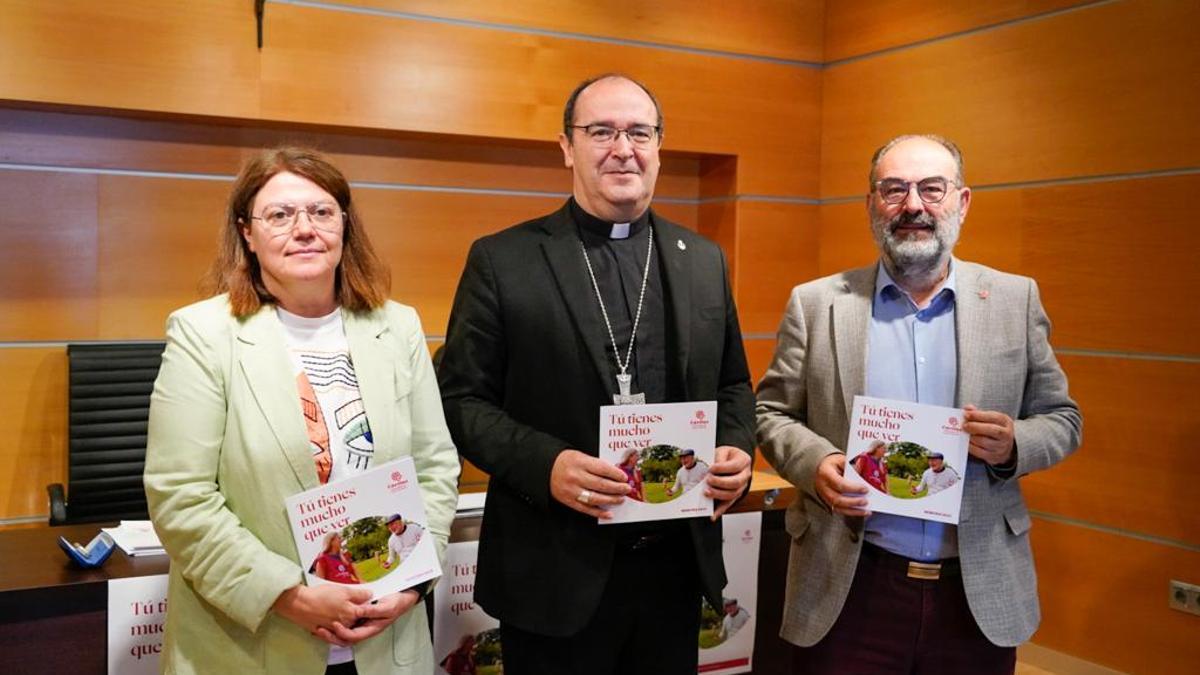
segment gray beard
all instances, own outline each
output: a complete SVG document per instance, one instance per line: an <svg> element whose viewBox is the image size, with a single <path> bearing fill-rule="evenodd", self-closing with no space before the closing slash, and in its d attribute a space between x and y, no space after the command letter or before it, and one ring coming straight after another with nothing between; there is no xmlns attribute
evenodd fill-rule
<svg viewBox="0 0 1200 675"><path fill-rule="evenodd" d="M872 232L881 251L884 264L893 279L905 285L927 286L937 282L947 265L960 233L961 219L959 209L946 212L939 221L926 213L910 219L906 214L887 220L872 214ZM894 227L907 220L921 224L930 224L934 226L933 237L913 238L897 235Z"/></svg>

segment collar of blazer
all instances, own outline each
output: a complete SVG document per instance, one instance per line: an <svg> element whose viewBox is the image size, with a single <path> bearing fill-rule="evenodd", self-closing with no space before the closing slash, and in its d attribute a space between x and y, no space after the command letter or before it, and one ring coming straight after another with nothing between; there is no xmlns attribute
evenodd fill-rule
<svg viewBox="0 0 1200 675"><path fill-rule="evenodd" d="M283 328L272 305L265 305L258 312L242 321L237 332L239 347L239 363L257 405L303 489L317 488L318 482L298 394L293 365L288 354ZM355 373L371 430L376 464L392 459L390 440L394 438L396 386L396 353L389 346L390 329L384 318L384 310L365 313L343 312L344 328Z"/></svg>
<svg viewBox="0 0 1200 675"><path fill-rule="evenodd" d="M992 281L988 268L953 257L956 279L955 312L957 360L956 406L978 402L986 386L987 335L994 302L990 300ZM876 264L841 273L839 292L833 299L834 343L847 418L851 416L854 395L865 394L867 343L873 296L878 268Z"/></svg>
<svg viewBox="0 0 1200 675"><path fill-rule="evenodd" d="M548 236L541 245L564 302L586 345L599 377L610 394L616 391L615 382L607 375L609 368L605 346L608 336L582 255L577 230L567 204L542 221L541 227ZM672 312L678 373L686 373L694 323L692 315L692 285L695 281L692 258L700 243L693 233L663 218L651 209L650 221L654 228L654 243L662 277L664 297Z"/></svg>

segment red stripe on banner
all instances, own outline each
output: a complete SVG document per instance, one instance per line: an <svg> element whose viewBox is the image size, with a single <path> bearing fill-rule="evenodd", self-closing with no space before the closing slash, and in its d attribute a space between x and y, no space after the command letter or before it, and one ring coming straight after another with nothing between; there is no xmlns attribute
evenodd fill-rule
<svg viewBox="0 0 1200 675"><path fill-rule="evenodd" d="M698 665L698 672L700 673L740 666L748 666L750 662L749 658L742 658L713 663L704 664Z"/></svg>

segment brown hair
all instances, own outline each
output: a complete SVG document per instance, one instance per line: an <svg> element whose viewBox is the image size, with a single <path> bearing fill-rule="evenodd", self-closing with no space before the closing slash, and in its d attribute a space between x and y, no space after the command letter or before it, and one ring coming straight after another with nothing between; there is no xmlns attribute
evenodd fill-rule
<svg viewBox="0 0 1200 675"><path fill-rule="evenodd" d="M351 199L350 186L344 175L321 154L309 149L291 146L263 150L246 161L235 180L226 211L226 219L219 236L217 256L206 278L205 288L215 294L228 293L232 313L240 318L257 312L263 304L277 302L264 285L259 263L242 235L242 228L252 220L250 210L257 194L268 181L278 173L289 172L308 179L333 196L346 216L343 229L343 253L335 275L335 296L340 306L350 311L364 311L381 307L386 300L390 287L390 274L372 247Z"/></svg>

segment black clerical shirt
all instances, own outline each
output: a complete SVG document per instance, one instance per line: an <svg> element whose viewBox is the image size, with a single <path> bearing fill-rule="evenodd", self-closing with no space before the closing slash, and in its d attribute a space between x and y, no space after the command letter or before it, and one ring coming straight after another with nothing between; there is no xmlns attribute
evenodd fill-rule
<svg viewBox="0 0 1200 675"><path fill-rule="evenodd" d="M587 251L622 360L626 357L638 304L649 243L650 209L646 210L638 219L630 224L628 237L623 239L610 238L614 224L600 219L583 210L572 197L570 201L570 212ZM645 393L647 403L667 402L666 308L658 252L650 257L650 270L632 358L627 371L632 377L632 393ZM606 386L613 393L617 392L616 376L619 372L613 353L612 339L605 333L604 340L608 371Z"/></svg>

